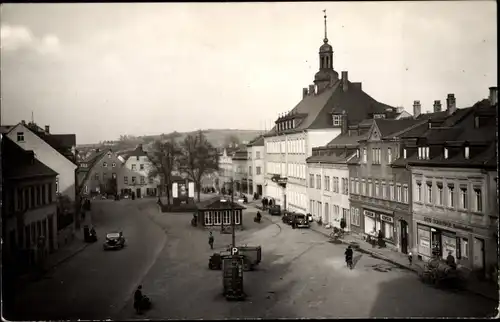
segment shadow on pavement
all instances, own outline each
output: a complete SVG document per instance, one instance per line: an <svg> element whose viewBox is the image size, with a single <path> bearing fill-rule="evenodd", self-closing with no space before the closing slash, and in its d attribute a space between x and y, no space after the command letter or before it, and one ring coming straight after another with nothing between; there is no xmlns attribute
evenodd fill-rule
<svg viewBox="0 0 500 322"><path fill-rule="evenodd" d="M372 307L369 317L374 318L396 317L407 318L416 318L431 317L435 318L460 317L473 317L477 318L492 317L496 316L498 303L487 299L464 292L452 292L434 287L420 282L416 282L414 276L406 276L379 283L378 295ZM383 274L388 274L386 271L378 270ZM430 297L434 300L429 301Z"/></svg>

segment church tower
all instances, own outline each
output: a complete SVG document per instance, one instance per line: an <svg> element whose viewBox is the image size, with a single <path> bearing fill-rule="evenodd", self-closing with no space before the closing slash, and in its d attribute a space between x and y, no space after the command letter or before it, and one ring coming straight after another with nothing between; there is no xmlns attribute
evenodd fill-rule
<svg viewBox="0 0 500 322"><path fill-rule="evenodd" d="M333 50L332 45L328 44L327 31L327 19L326 10L323 10L324 14L324 38L323 43L319 50L319 71L315 74L315 78L314 82L317 87L317 92L320 93L325 89L335 84L338 79L338 74L333 68Z"/></svg>

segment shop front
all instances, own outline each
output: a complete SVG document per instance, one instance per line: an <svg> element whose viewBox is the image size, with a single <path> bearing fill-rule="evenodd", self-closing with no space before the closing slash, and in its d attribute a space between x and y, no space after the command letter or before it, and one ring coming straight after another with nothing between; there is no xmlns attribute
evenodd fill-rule
<svg viewBox="0 0 500 322"><path fill-rule="evenodd" d="M394 224L394 215L388 212L384 212L376 211L373 209L363 208L364 226L364 233L367 235L378 236L379 231L381 231L384 239L391 246L395 246L396 242L396 228Z"/></svg>
<svg viewBox="0 0 500 322"><path fill-rule="evenodd" d="M417 255L421 260L428 260L434 256L444 259L450 254L455 258L457 264L475 271L484 271L486 266L485 242L490 241L484 229L477 228L469 225L448 220L418 214L414 214L413 220L417 238L415 238Z"/></svg>

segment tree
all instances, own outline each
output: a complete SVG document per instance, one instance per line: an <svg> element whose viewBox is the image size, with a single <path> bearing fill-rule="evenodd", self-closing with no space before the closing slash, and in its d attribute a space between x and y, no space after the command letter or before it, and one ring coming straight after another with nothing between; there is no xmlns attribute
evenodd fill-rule
<svg viewBox="0 0 500 322"><path fill-rule="evenodd" d="M172 182L172 171L175 169L178 159L181 155L181 151L179 147L173 139L163 142L160 140L155 140L152 146L152 150L149 154L152 163L150 168L148 171L148 178L154 178L158 176L161 176L166 187L167 201L168 205L170 205L170 198Z"/></svg>
<svg viewBox="0 0 500 322"><path fill-rule="evenodd" d="M219 170L219 163L217 151L206 138L202 131L199 131L195 134L189 135L181 142L182 152L183 152L179 160L179 165L180 169L187 173L190 179L193 180L196 188L198 201L200 201L201 181L204 175Z"/></svg>
<svg viewBox="0 0 500 322"><path fill-rule="evenodd" d="M226 138L225 146L228 147L236 147L240 144L240 140L239 139L236 135L232 134L227 137Z"/></svg>

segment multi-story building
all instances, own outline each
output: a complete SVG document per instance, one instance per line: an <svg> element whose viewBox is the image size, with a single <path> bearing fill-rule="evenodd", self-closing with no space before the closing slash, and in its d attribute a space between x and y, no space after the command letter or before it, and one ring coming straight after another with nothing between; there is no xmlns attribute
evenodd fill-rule
<svg viewBox="0 0 500 322"><path fill-rule="evenodd" d="M224 187L227 189L233 175L232 151L231 151L226 148L225 147L219 155L219 165L218 180L216 186L218 186L217 189L221 189Z"/></svg>
<svg viewBox="0 0 500 322"><path fill-rule="evenodd" d="M51 134L49 126L45 126L45 129L39 128L34 122L27 124L24 121L11 128L6 136L26 151L33 151L36 159L44 164L57 173L55 191L60 202L60 208L65 210L58 212L57 217L58 223L57 232L60 244L69 242L73 237L75 226L78 222L79 218L76 212L76 171L77 167L76 162L76 136L73 134Z"/></svg>
<svg viewBox="0 0 500 322"><path fill-rule="evenodd" d="M119 173L117 183L118 191L122 194L132 194L139 198L146 196L157 196L161 188L160 177L158 176L154 178L148 176L152 168L152 163L148 155L143 149L142 145L140 143L136 149L126 156L125 162L118 171ZM103 160L106 160L106 156Z"/></svg>
<svg viewBox="0 0 500 322"><path fill-rule="evenodd" d="M488 278L496 278L498 263L498 206L497 183L498 179L497 166L498 159L496 154L497 138L497 87L490 88L490 99L481 101L467 109L456 109L455 99L452 94L448 95L446 117L438 122L431 120L413 145L408 144L404 148L401 163L407 163L411 169L413 196L413 214L414 252L423 259L429 259L434 252L445 259L450 253L455 257L459 265Z"/></svg>
<svg viewBox="0 0 500 322"><path fill-rule="evenodd" d="M365 138L372 125L373 120L368 120L354 126L350 126L348 130L344 130L341 134L326 145L322 147L313 148L312 156L307 159L308 171L309 176L308 195L310 204L309 209L314 218L321 218L323 223L335 227L340 228L340 219L344 218L346 225L346 230L350 230L351 225L349 213L350 206L349 199L349 171L347 162L359 154L358 147L358 141Z"/></svg>
<svg viewBox="0 0 500 322"><path fill-rule="evenodd" d="M57 228L56 179L57 173L35 158L34 151L25 151L8 137L4 137L2 141L3 185L3 208L4 214L3 221L4 235L2 248L4 257L4 264L13 266L20 270L41 261L46 254L54 251L58 248L57 237Z"/></svg>
<svg viewBox="0 0 500 322"><path fill-rule="evenodd" d="M306 159L311 156L313 147L323 146L339 135L343 126L354 125L368 118L395 118L401 115L402 111L390 106L378 102L363 91L360 83L349 82L347 70L342 72L342 80L333 68L333 50L327 39L325 30L324 44L319 48L319 70L315 75L314 84L302 90L302 100L288 113L281 116L276 120L274 129L265 134L265 195L275 199L277 203L283 205L286 197L287 201L286 208L299 212L307 212L309 207L307 192L308 177ZM282 188L275 180L280 177L287 181L286 188Z"/></svg>
<svg viewBox="0 0 500 322"><path fill-rule="evenodd" d="M391 165L398 157L401 146L401 135L428 121L425 120L416 120L411 117L397 120L376 119L372 121L372 126L365 138L359 140L359 154L348 162L350 183L351 226L353 231L362 235L377 234L380 230L388 246L407 254L410 243L411 226L410 191L411 181L410 173L404 168L395 168Z"/></svg>
<svg viewBox="0 0 500 322"><path fill-rule="evenodd" d="M265 156L264 141L264 136L260 136L249 142L247 146L248 150L248 163L249 183L250 187L249 192L250 194L256 193L261 197L263 193L264 179L264 160Z"/></svg>
<svg viewBox="0 0 500 322"><path fill-rule="evenodd" d="M123 162L119 159L117 154L110 149L102 150L97 149L94 154L91 155L80 163L78 171L79 183L82 186L82 195L108 194L117 194L117 178L122 168Z"/></svg>

